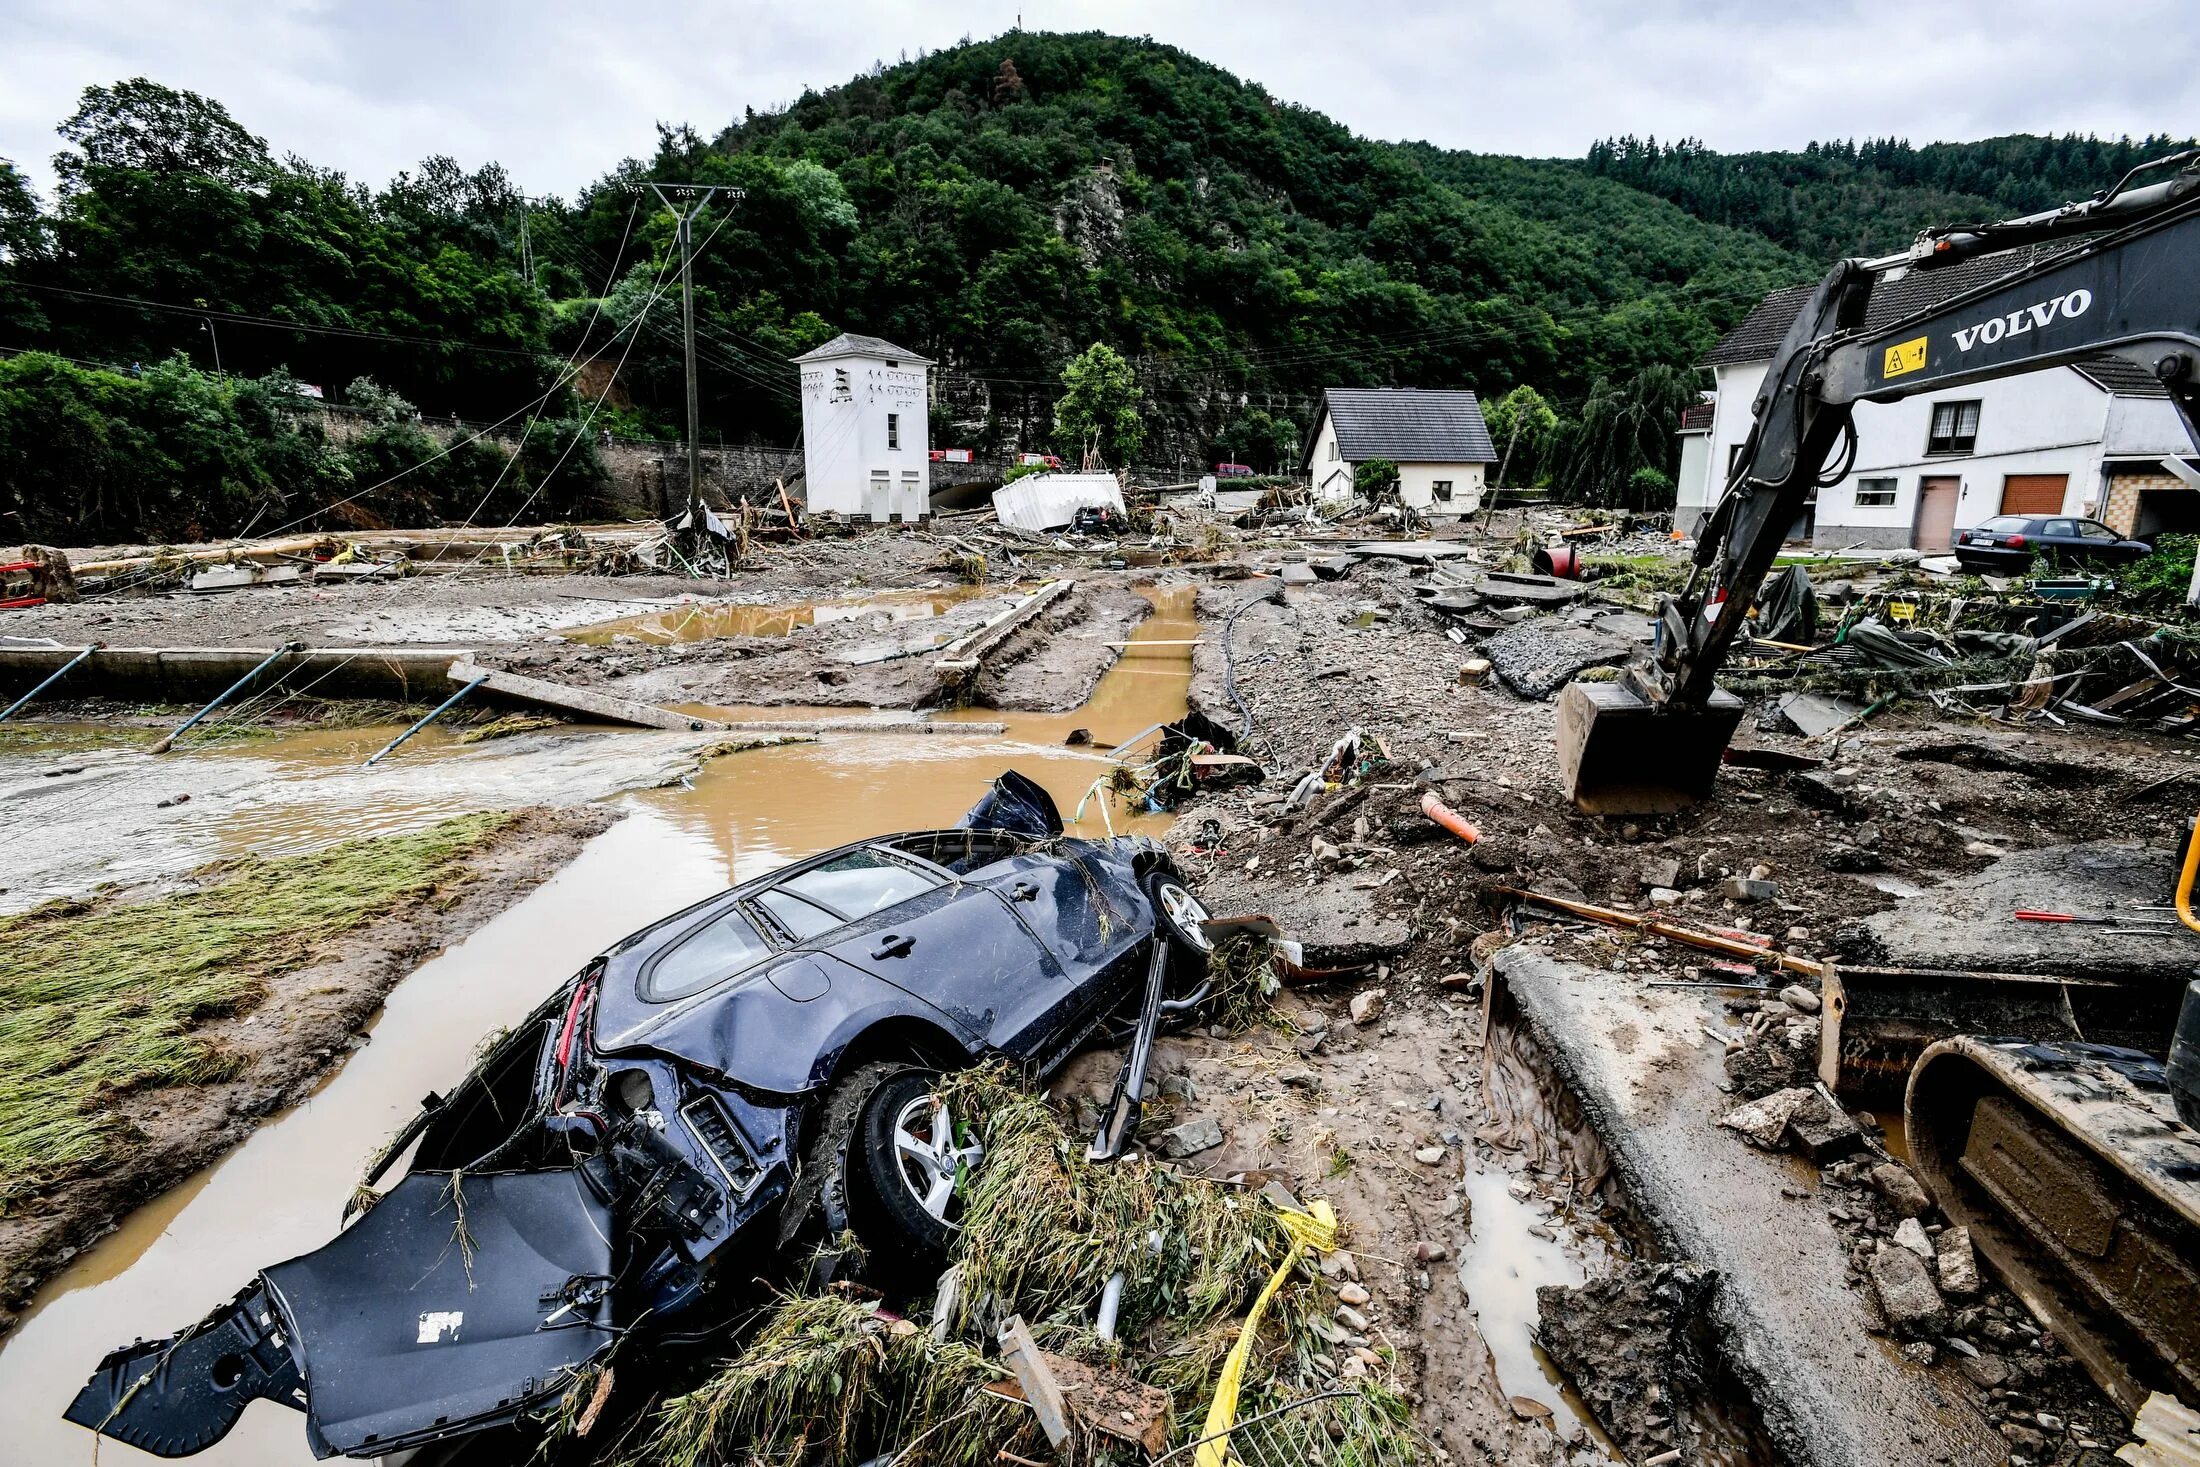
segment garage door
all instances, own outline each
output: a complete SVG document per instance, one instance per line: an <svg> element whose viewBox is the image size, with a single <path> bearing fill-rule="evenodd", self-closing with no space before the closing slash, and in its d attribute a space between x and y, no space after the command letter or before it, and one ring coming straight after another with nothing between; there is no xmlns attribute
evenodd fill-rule
<svg viewBox="0 0 2200 1467"><path fill-rule="evenodd" d="M2068 475L2010 475L2005 477L2000 513L2007 515L2053 515L2062 513Z"/></svg>

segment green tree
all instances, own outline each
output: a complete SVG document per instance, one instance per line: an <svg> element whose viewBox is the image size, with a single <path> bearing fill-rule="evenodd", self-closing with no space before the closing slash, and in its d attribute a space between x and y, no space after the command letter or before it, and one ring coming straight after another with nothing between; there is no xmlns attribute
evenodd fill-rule
<svg viewBox="0 0 2200 1467"><path fill-rule="evenodd" d="M1655 491L1653 484L1636 476L1645 467L1657 470L1669 496L1672 481L1664 469L1677 457L1677 431L1682 411L1699 398L1688 371L1656 365L1626 378L1602 378L1592 387L1572 439L1563 481L1570 499L1594 505L1632 509L1652 508L1639 497Z"/></svg>
<svg viewBox="0 0 2200 1467"><path fill-rule="evenodd" d="M1487 405L1484 418L1500 460L1492 483L1499 486L1539 482L1550 450L1562 429L1557 413L1537 389L1523 383Z"/></svg>
<svg viewBox="0 0 2200 1467"><path fill-rule="evenodd" d="M1096 343L1061 369L1062 394L1054 406L1054 428L1058 442L1090 463L1126 467L1144 439L1145 429L1136 374L1122 355L1104 343Z"/></svg>
<svg viewBox="0 0 2200 1467"><path fill-rule="evenodd" d="M1356 465L1354 471L1354 486L1356 494L1369 499L1379 499L1393 492L1399 484L1399 471L1395 462L1385 459L1372 459Z"/></svg>
<svg viewBox="0 0 2200 1467"><path fill-rule="evenodd" d="M136 172L165 177L198 176L238 189L262 181L273 169L265 142L237 123L219 102L186 90L172 89L139 77L110 86L89 86L82 93L77 110L56 129L77 151L58 154L53 162L64 193L86 186L89 175L101 170Z"/></svg>

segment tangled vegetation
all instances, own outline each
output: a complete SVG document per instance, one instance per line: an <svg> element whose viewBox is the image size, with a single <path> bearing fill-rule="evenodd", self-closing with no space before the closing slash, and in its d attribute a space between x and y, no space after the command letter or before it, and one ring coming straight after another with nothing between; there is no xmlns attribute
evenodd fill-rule
<svg viewBox="0 0 2200 1467"><path fill-rule="evenodd" d="M1118 1367L1170 1397L1173 1443L1193 1441L1242 1314L1288 1253L1288 1237L1265 1200L1140 1161L1093 1166L1041 1098L1019 1088L1005 1072L987 1068L950 1077L946 1099L956 1115L982 1116L987 1159L966 1181L964 1225L953 1253L963 1272L956 1313L940 1332L839 1293L784 1295L772 1304L745 1349L702 1385L658 1408L631 1460L633 1467L700 1467L707 1463L848 1467L890 1450L898 1467L956 1467L1049 1455L1029 1412L982 1390L1008 1372L975 1345L982 1319L1022 1314L1043 1348L1089 1365ZM1328 1305L1304 1263L1264 1328L1238 1414L1243 1421L1319 1396L1319 1404L1259 1419L1237 1443L1239 1460L1264 1467L1307 1462L1403 1467L1422 1459L1405 1397L1385 1381L1331 1382L1316 1367ZM1126 1274L1116 1343L1099 1342L1087 1323L1110 1274ZM1099 1435L1080 1434L1061 1460L1104 1461L1128 1450Z"/></svg>
<svg viewBox="0 0 2200 1467"><path fill-rule="evenodd" d="M0 1106L11 1119L0 1139L0 1210L46 1186L103 1164L124 1135L107 1102L120 1093L163 1086L205 1083L233 1073L234 1061L193 1033L204 1021L249 1007L272 978L309 964L324 944L389 911L426 898L452 879L464 858L494 836L511 817L493 813L458 817L414 834L349 841L316 853L271 859L249 856L200 869L188 890L137 902L106 896L58 902L0 920Z"/></svg>

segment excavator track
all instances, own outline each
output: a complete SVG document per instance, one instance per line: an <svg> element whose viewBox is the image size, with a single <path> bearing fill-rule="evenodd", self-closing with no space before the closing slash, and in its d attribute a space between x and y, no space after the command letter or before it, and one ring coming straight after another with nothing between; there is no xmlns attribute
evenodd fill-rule
<svg viewBox="0 0 2200 1467"><path fill-rule="evenodd" d="M1920 1058L1908 1085L1904 1115L1915 1170L1951 1222L1968 1227L1975 1246L2005 1282L2118 1404L2136 1413L2154 1389L2200 1400L2200 1135L2179 1120L2162 1063L2136 1051L2089 1044L2034 1043L1963 1036L1936 1042Z"/></svg>

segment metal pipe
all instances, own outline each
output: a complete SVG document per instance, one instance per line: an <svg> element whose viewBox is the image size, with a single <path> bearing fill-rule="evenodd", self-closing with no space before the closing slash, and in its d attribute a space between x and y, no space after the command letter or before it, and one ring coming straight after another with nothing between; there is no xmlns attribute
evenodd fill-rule
<svg viewBox="0 0 2200 1467"><path fill-rule="evenodd" d="M365 761L361 767L368 769L480 687L488 679L485 675L471 680L454 692L441 704L420 718Z"/></svg>
<svg viewBox="0 0 2200 1467"><path fill-rule="evenodd" d="M69 672L106 644L95 642L86 646L75 656L0 713L0 722L4 722Z"/></svg>
<svg viewBox="0 0 2200 1467"><path fill-rule="evenodd" d="M1117 1270L1105 1283L1095 1324L1095 1333L1100 1342L1107 1343L1114 1341L1121 1300L1127 1277L1125 1271Z"/></svg>
<svg viewBox="0 0 2200 1467"><path fill-rule="evenodd" d="M154 754L161 754L169 751L178 739L201 721L209 714L255 680L265 669L284 656L302 649L303 643L290 642L282 645L269 654L266 658L181 725L153 745L148 752Z"/></svg>

